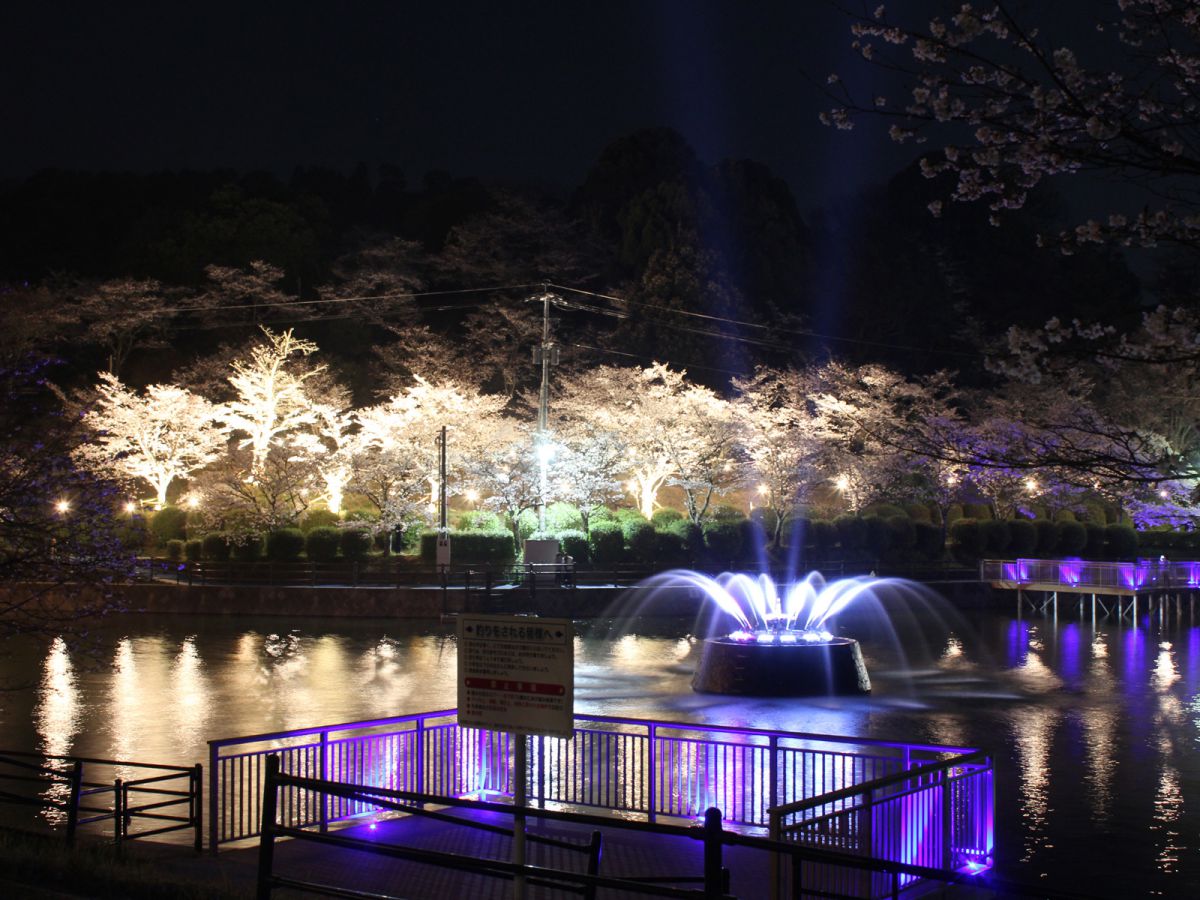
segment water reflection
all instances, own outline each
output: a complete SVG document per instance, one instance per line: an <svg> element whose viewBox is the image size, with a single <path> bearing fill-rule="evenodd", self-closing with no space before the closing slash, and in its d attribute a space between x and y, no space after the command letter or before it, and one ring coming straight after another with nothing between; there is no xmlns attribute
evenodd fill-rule
<svg viewBox="0 0 1200 900"><path fill-rule="evenodd" d="M80 699L74 667L65 642L61 637L56 637L52 642L44 662L38 704L34 712L34 720L40 739L40 749L46 754L52 756L69 754L80 727Z"/></svg>
<svg viewBox="0 0 1200 900"><path fill-rule="evenodd" d="M612 640L584 633L576 641L576 709L582 712L917 740L988 748L997 755L997 859L1019 877L1058 876L1057 886L1111 896L1114 870L1136 875L1129 897L1155 890L1175 897L1200 894L1200 774L1200 628L1147 620L1134 629L1127 620L1088 622L981 616L977 628L927 623L923 634L898 648L883 638L863 643L876 690L865 698L754 699L693 694L689 685L698 647L688 623L626 633ZM23 722L5 722L6 742L23 749L182 764L205 760L208 739L454 707L456 644L448 631L366 623L265 621L252 628L235 621L143 624L125 619L105 650L112 664L99 672L86 671L59 640L26 665L43 674ZM705 799L717 789L710 770L697 763L694 780L680 787L693 799ZM492 760L479 759L480 778L491 778Z"/></svg>
<svg viewBox="0 0 1200 900"><path fill-rule="evenodd" d="M68 755L73 749L75 738L81 728L81 701L74 668L65 641L61 638L54 638L44 662L38 703L34 711L34 722L39 738L39 749L49 757ZM65 782L55 782L47 785L42 794L45 799L62 804L69 800L70 788ZM65 823L66 812L51 807L42 810L46 820L55 825ZM70 768L70 763L64 760L48 758L45 763L47 767L65 774Z"/></svg>
<svg viewBox="0 0 1200 900"><path fill-rule="evenodd" d="M194 745L204 741L209 737L211 714L210 689L203 662L197 648L195 635L189 635L182 643L172 665L170 682L172 699L170 710L174 729L180 734L181 740Z"/></svg>

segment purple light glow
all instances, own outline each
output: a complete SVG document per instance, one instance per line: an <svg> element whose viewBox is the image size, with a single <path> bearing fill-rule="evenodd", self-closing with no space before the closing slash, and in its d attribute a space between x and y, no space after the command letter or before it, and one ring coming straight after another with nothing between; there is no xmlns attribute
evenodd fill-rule
<svg viewBox="0 0 1200 900"><path fill-rule="evenodd" d="M1069 560L1059 563L1059 575L1060 583L1068 585L1076 586L1080 584L1082 571L1082 562L1079 560Z"/></svg>
<svg viewBox="0 0 1200 900"><path fill-rule="evenodd" d="M1119 567L1121 578L1126 587L1133 589L1137 589L1141 587L1145 584L1148 572L1148 566L1143 563L1136 565L1132 563L1121 563Z"/></svg>
<svg viewBox="0 0 1200 900"><path fill-rule="evenodd" d="M1030 581L1028 561L1019 559L1013 563L1005 563L1004 568L1005 580L1023 583Z"/></svg>

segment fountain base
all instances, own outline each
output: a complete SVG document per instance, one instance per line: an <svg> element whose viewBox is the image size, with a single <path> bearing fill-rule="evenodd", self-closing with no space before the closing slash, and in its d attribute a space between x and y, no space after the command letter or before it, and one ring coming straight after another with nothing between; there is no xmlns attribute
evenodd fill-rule
<svg viewBox="0 0 1200 900"><path fill-rule="evenodd" d="M870 693L871 686L858 641L847 638L835 638L828 642L764 643L737 641L726 638L712 638L704 640L700 661L692 680L692 687L696 692L758 696L801 696Z"/></svg>

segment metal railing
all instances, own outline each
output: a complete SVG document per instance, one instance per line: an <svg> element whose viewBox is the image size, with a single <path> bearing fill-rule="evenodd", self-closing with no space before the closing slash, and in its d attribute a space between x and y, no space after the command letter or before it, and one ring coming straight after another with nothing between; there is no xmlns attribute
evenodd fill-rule
<svg viewBox="0 0 1200 900"><path fill-rule="evenodd" d="M40 808L48 824L64 826L68 841L73 841L79 827L98 823L111 822L114 843L192 829L195 850L203 847L203 784L202 765L188 767L83 757L50 755L13 751L0 751L0 779L6 786L0 793L0 801Z"/></svg>
<svg viewBox="0 0 1200 900"><path fill-rule="evenodd" d="M992 867L993 828L991 815L979 816L977 810L991 810L994 805L993 761L983 752L960 755L859 784L826 795L781 805L770 811L770 838L857 856L947 871L976 872ZM896 886L882 876L840 863L826 865L813 861L805 866L804 881L807 887L868 897L887 896ZM905 887L912 879L905 875L898 886Z"/></svg>
<svg viewBox="0 0 1200 900"><path fill-rule="evenodd" d="M540 808L595 808L636 816L652 823L659 817L695 819L711 806L721 807L728 823L766 831L773 808L826 795L930 763L944 762L975 749L577 714L573 740L538 735L519 739L508 733L459 727L455 709L393 718L210 741L210 848L258 835L266 756L279 755L284 774L447 797L512 795L514 740L528 740L526 781L529 803ZM280 795L280 816L289 827L327 826L372 811L371 805L290 787ZM991 794L960 812L990 834Z"/></svg>
<svg viewBox="0 0 1200 900"><path fill-rule="evenodd" d="M768 891L771 897L900 898L919 881L942 885L964 884L991 892L992 896L1056 898L1063 896L1040 885L1029 886L1004 881L971 869L953 871L934 865L878 858L790 841L741 834L725 829L719 808L705 809L701 824L682 825L650 822L561 811L521 810L509 805L302 778L281 773L279 756L270 756L266 765L258 876L258 897L266 900L277 887L340 896L392 897L360 884L320 884L276 872L274 847L277 837L287 837L337 849L353 850L500 879L524 878L527 884L537 884L591 896L598 888L644 895L684 898L729 896L731 871L725 864L724 847L734 846L764 853L763 863L772 873ZM531 833L527 839L570 848L589 856L586 872L556 869L478 854L467 856L412 843L399 843L381 831L364 840L345 832L333 835L279 822L279 794L296 789L318 792L352 804L366 804L401 815L418 814L513 837L525 811L540 821L576 830L582 838L591 829L589 841L547 840ZM690 873L616 877L599 872L601 834L607 830L633 832L653 836L655 851L686 866L687 850L675 857L671 842L702 843L701 870ZM513 830L471 820L477 814L513 817ZM851 873L835 881L827 876L832 871ZM422 804L438 804L440 812L421 810ZM888 789L881 779L870 788L876 792ZM908 779L924 778L928 773L907 775Z"/></svg>
<svg viewBox="0 0 1200 900"><path fill-rule="evenodd" d="M1200 589L1200 561L1140 560L1127 562L1097 561L1073 559L1018 559L1014 560L981 560L980 565L980 581L1039 590L1067 590L1102 593L1126 593Z"/></svg>

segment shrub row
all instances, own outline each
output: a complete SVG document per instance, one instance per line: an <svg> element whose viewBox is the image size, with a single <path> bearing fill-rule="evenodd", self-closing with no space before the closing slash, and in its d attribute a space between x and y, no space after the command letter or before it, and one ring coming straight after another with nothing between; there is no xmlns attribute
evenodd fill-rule
<svg viewBox="0 0 1200 900"><path fill-rule="evenodd" d="M1082 556L1091 559L1128 559L1139 554L1139 536L1132 526L1121 524L1082 523L1074 520L1051 521L1046 519L986 520L960 519L950 529L951 547L954 557L963 563L971 563L985 556L1037 557L1048 558Z"/></svg>
<svg viewBox="0 0 1200 900"><path fill-rule="evenodd" d="M297 528L276 529L264 537L255 535L233 535L223 532L212 532L199 539L188 540L172 539L165 543L166 557L174 562L185 558L189 561L224 561L228 560L253 561L264 559L282 562L298 560L303 553L312 561L323 562L334 560L340 555L343 559L358 560L365 558L371 551L374 541L371 533L365 529L317 526L305 532Z"/></svg>

